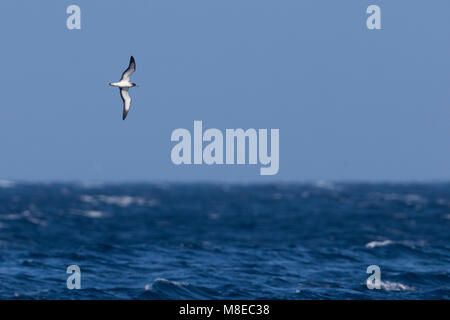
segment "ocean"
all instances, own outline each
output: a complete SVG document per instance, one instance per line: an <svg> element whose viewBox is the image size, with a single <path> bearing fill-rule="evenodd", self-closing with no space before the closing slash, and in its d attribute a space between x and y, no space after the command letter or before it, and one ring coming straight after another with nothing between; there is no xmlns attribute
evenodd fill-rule
<svg viewBox="0 0 450 320"><path fill-rule="evenodd" d="M259 184L33 184L2 181L0 188L0 299L450 299L450 184L367 184L361 183ZM66 272L69 265L77 265L80 269L81 289L68 290L66 281L70 275ZM371 264L380 267L381 288L369 290L365 282L370 275L366 271Z"/></svg>

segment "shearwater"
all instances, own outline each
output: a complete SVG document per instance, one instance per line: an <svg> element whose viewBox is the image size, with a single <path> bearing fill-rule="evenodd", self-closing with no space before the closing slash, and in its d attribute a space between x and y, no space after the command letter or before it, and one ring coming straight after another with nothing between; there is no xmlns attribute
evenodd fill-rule
<svg viewBox="0 0 450 320"><path fill-rule="evenodd" d="M120 91L121 97L123 101L123 120L125 120L129 111L130 106L131 102L131 98L128 92L129 88L132 87L136 86L136 84L131 82L130 79L131 74L136 70L136 66L135 61L133 56L131 56L128 68L124 71L121 78L119 82L114 82L108 83L112 86L120 87Z"/></svg>

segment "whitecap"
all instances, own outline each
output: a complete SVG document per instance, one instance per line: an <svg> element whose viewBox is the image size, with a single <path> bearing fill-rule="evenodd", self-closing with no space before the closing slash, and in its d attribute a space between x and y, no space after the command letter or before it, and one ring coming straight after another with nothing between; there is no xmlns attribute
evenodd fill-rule
<svg viewBox="0 0 450 320"><path fill-rule="evenodd" d="M103 211L97 210L71 210L70 213L72 214L94 219L103 218L107 217L109 214Z"/></svg>
<svg viewBox="0 0 450 320"><path fill-rule="evenodd" d="M23 218L23 215L21 214L14 213L10 213L8 214L4 214L0 215L0 219L7 220L19 220Z"/></svg>
<svg viewBox="0 0 450 320"><path fill-rule="evenodd" d="M140 197L134 197L126 195L122 196L116 196L100 195L96 196L86 195L82 195L80 199L84 202L94 205L98 205L101 202L110 205L114 205L122 207L127 207L131 205L149 206L151 207L155 206L159 203L157 199L147 199Z"/></svg>
<svg viewBox="0 0 450 320"><path fill-rule="evenodd" d="M413 287L408 286L398 282L381 281L381 288L388 291L411 291L416 289Z"/></svg>
<svg viewBox="0 0 450 320"><path fill-rule="evenodd" d="M90 218L101 218L105 217L105 213L104 213L101 211L92 210L88 210L83 212L83 215Z"/></svg>
<svg viewBox="0 0 450 320"><path fill-rule="evenodd" d="M38 225L42 227L46 227L47 226L47 222L44 221L40 219L33 217L27 217L27 221L33 224Z"/></svg>
<svg viewBox="0 0 450 320"><path fill-rule="evenodd" d="M372 248L386 246L394 243L390 240L385 240L383 241L372 241L366 244L365 247L368 248Z"/></svg>
<svg viewBox="0 0 450 320"><path fill-rule="evenodd" d="M314 186L317 188L328 190L335 190L336 188L336 187L333 183L322 180L319 180L314 183Z"/></svg>
<svg viewBox="0 0 450 320"><path fill-rule="evenodd" d="M81 201L84 202L95 205L99 203L98 202L95 198L95 197L88 195L82 195L80 198Z"/></svg>
<svg viewBox="0 0 450 320"><path fill-rule="evenodd" d="M428 199L420 195L414 194L410 194L382 193L373 193L369 195L369 196L376 199L380 199L388 201L399 201L403 202L408 205L416 205L423 204L427 203Z"/></svg>
<svg viewBox="0 0 450 320"><path fill-rule="evenodd" d="M5 180L1 180L0 178L0 188L11 188L15 186L15 183L13 181Z"/></svg>
<svg viewBox="0 0 450 320"><path fill-rule="evenodd" d="M419 195L413 194L409 194L404 196L404 200L406 203L407 204L425 204L427 201L428 200L424 197Z"/></svg>
<svg viewBox="0 0 450 320"><path fill-rule="evenodd" d="M111 196L99 195L98 199L103 202L110 205L115 205L123 207L126 207L135 202L134 198L130 196Z"/></svg>
<svg viewBox="0 0 450 320"><path fill-rule="evenodd" d="M178 287L184 287L189 285L189 283L183 282L172 281L162 278L156 278L153 283L145 285L144 289L148 291L149 291L153 290L155 285L160 284L165 284L174 285Z"/></svg>

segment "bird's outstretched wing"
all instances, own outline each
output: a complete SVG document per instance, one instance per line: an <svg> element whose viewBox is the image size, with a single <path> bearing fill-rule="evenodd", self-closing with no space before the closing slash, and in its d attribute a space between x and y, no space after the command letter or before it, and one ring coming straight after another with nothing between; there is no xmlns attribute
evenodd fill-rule
<svg viewBox="0 0 450 320"><path fill-rule="evenodd" d="M131 56L130 59L129 67L125 70L123 74L122 73L121 81L124 80L128 81L130 77L133 72L135 71L136 67L135 61L133 56Z"/></svg>
<svg viewBox="0 0 450 320"><path fill-rule="evenodd" d="M123 101L123 120L125 120L129 111L131 102L131 97L130 97L128 92L128 88L121 88L120 91L121 97Z"/></svg>

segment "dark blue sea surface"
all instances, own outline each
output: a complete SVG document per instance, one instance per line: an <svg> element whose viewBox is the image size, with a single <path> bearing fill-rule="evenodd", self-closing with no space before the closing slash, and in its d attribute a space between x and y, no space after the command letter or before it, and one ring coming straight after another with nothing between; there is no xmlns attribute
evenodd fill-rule
<svg viewBox="0 0 450 320"><path fill-rule="evenodd" d="M22 184L3 181L0 186L0 299L9 299L450 299L450 184L334 184L323 182L311 184L235 185L207 184L114 184L100 185L66 184ZM66 288L67 266L76 264L81 268L81 290L70 290ZM369 290L366 285L368 265L378 265L381 270L381 289Z"/></svg>

